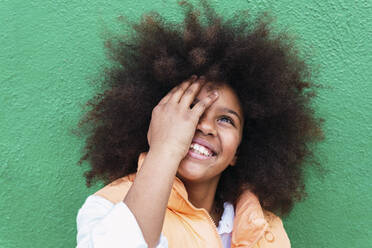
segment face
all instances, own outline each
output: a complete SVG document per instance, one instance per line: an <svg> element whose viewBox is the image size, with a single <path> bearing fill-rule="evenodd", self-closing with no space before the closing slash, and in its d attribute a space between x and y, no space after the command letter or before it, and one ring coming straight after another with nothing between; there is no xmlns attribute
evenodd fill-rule
<svg viewBox="0 0 372 248"><path fill-rule="evenodd" d="M233 90L229 86L224 84L220 85L214 85L207 82L196 97L194 103L202 99L208 95L212 89L217 89L219 96L215 102L206 110L200 119L195 132L194 138L189 151L186 157L181 162L178 170L177 175L182 181L197 182L206 182L204 181L219 179L221 173L229 166L234 166L236 159L235 155L242 138L243 121L243 116L241 106L237 96Z"/></svg>

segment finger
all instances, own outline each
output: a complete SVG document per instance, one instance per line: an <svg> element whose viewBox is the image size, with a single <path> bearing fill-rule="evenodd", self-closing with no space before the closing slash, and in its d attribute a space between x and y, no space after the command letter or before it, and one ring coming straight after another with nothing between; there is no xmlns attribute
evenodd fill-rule
<svg viewBox="0 0 372 248"><path fill-rule="evenodd" d="M189 86L198 78L196 77L198 76L194 75L189 79L180 84L178 89L172 94L169 100L169 102L179 103L180 99Z"/></svg>
<svg viewBox="0 0 372 248"><path fill-rule="evenodd" d="M181 104L186 107L190 107L190 106L193 102L197 94L198 94L205 83L205 78L206 77L202 76L198 80L191 84L186 91L185 91L180 100L180 104Z"/></svg>
<svg viewBox="0 0 372 248"><path fill-rule="evenodd" d="M178 89L179 85L176 86L171 90L163 97L159 103L159 104L163 104L167 103L174 92Z"/></svg>
<svg viewBox="0 0 372 248"><path fill-rule="evenodd" d="M199 119L207 108L212 105L212 104L218 97L218 93L215 89L214 91L206 97L200 101L193 107L191 111L195 114L198 119Z"/></svg>

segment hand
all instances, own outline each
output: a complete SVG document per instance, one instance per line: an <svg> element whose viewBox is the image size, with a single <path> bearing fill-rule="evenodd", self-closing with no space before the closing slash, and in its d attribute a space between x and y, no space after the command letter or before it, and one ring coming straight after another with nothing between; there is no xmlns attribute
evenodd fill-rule
<svg viewBox="0 0 372 248"><path fill-rule="evenodd" d="M190 108L190 106L193 102L195 97L198 93L205 82L204 76L197 79L195 75L171 90L159 103L153 110L150 124L147 136L150 148L150 150L171 155L182 160L186 155L188 151L195 133L196 127L200 118L204 112L218 97L217 91L213 91L206 97Z"/></svg>

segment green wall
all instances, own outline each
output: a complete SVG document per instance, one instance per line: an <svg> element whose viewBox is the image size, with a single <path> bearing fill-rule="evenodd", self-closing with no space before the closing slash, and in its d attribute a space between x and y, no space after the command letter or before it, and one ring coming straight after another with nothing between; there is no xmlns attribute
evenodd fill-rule
<svg viewBox="0 0 372 248"><path fill-rule="evenodd" d="M78 1L4 0L0 2L0 105L0 247L74 247L76 234L75 218L78 210L87 196L97 190L99 186L87 189L82 175L88 165L81 167L76 166L84 141L70 134L70 130L75 127L82 113L82 106L93 94L95 89L88 83L99 76L100 69L107 61L104 55L102 33L106 27L113 29L118 28L116 18L121 14L137 19L144 11L156 10L167 17L178 20L181 16L175 0L109 1L100 0L92 1L82 0ZM292 213L284 222L293 247L354 247L363 248L372 247L372 197L371 193L372 159L372 55L372 1L350 0L327 1L287 0L246 1L214 0L218 12L230 15L234 10L250 8L255 13L262 10L271 10L277 18L277 25L288 29L297 38L299 46L311 56L310 62L318 72L316 81L332 88L320 90L318 99L314 102L319 116L325 118L326 140L315 150L328 173L322 179L315 170L308 170L308 198L297 205Z"/></svg>

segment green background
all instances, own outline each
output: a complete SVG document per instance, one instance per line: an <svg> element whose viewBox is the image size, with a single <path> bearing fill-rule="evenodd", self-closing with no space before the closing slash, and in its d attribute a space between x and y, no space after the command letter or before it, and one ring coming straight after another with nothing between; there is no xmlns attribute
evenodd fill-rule
<svg viewBox="0 0 372 248"><path fill-rule="evenodd" d="M181 15L175 0L152 1L112 0L81 1L1 0L0 8L0 163L0 247L74 247L76 243L76 214L87 196L96 191L100 185L87 189L82 175L88 165L76 166L84 141L71 134L83 112L82 106L96 91L90 82L99 77L102 66L107 63L103 47L103 34L106 27L115 31L118 27L117 17L124 15L136 21L144 11L156 10L168 18L180 21ZM342 0L327 1L287 0L246 1L214 0L214 5L219 13L229 16L237 9L251 9L253 14L265 10L271 11L277 18L276 26L286 29L296 37L298 46L310 57L309 62L317 72L315 81L331 88L321 90L315 104L318 116L326 119L324 126L327 138L314 151L328 172L322 179L316 170L306 170L308 198L303 202L297 204L289 217L283 220L293 247L309 248L314 247L372 247L372 198L371 194L372 132L372 1Z"/></svg>

